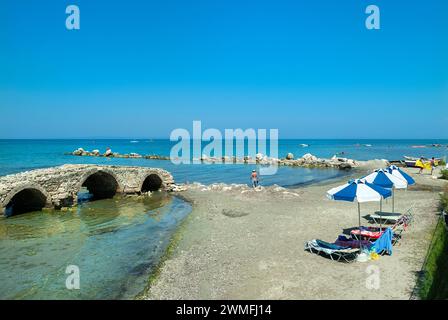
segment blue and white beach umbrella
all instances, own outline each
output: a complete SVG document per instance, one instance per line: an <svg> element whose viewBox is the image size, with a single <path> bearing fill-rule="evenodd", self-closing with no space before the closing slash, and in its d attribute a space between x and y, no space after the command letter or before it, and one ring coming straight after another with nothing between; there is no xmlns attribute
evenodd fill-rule
<svg viewBox="0 0 448 320"><path fill-rule="evenodd" d="M327 195L330 199L335 200L349 201L352 202L356 200L359 203L376 201L380 201L384 198L387 198L391 196L391 190L386 189L377 185L370 183L364 179L355 179L357 180L352 180L345 184L341 186L332 189L327 192Z"/></svg>
<svg viewBox="0 0 448 320"><path fill-rule="evenodd" d="M365 177L364 178L367 182L372 183L381 187L391 189L392 191L392 212L394 212L394 194L393 189L406 189L409 183L408 180L415 184L415 181L408 175L399 169L399 171L395 169L393 170L388 168L376 170L372 173ZM380 212L382 209L382 205L380 205ZM398 169L395 165L394 167ZM408 179L405 178L406 175Z"/></svg>
<svg viewBox="0 0 448 320"><path fill-rule="evenodd" d="M352 202L357 201L358 203L359 227L361 231L361 222L360 203L377 201L377 202L382 200L391 196L392 191L368 182L364 179L355 179L357 180L352 180L345 184L327 191L327 196L333 200L348 201Z"/></svg>
<svg viewBox="0 0 448 320"><path fill-rule="evenodd" d="M394 165L392 165L385 169L389 172L389 173L402 179L407 181L408 185L412 185L415 184L415 180L413 178L403 171L398 167Z"/></svg>
<svg viewBox="0 0 448 320"><path fill-rule="evenodd" d="M384 188L393 189L391 188L400 189L404 189L408 187L408 182L404 179L392 174L386 169L377 169L372 173L363 178L368 182Z"/></svg>

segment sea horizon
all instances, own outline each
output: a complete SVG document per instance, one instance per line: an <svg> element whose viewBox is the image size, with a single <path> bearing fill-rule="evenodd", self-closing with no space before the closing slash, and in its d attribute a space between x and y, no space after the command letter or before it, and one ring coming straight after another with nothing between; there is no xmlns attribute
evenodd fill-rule
<svg viewBox="0 0 448 320"><path fill-rule="evenodd" d="M177 300L172 306L160 305L163 314L204 318L216 316L278 316L286 310L284 302L277 306L273 300L398 299L448 299L448 235L448 217L441 219L448 210L448 36L448 0L431 0L412 5L407 1L293 1L150 1L43 1L1 0L0 5L0 164L0 300L106 300L110 299ZM291 304L293 313L302 312L301 306Z"/></svg>
<svg viewBox="0 0 448 320"><path fill-rule="evenodd" d="M247 175L250 170L259 168L255 165L241 165L217 164L209 165L185 164L177 165L168 160L142 159L126 159L95 157L78 157L66 154L82 147L86 151L98 150L103 154L108 147L114 152L122 154L156 155L165 157L170 156L171 149L179 142L166 139L157 139L122 138L118 139L0 139L0 176L16 173L23 171L67 164L103 164L154 167L159 167L167 170L172 173L178 183L197 182L208 184L220 182L229 183L248 183ZM311 154L320 158L330 158L336 156L357 160L363 160L384 159L392 161L403 160L404 156L432 158L430 157L444 158L448 156L448 139L287 139L278 139L277 158L285 158L288 153L292 153L295 158L299 158L306 154ZM264 177L263 181L265 185L277 184L281 186L295 186L305 183L330 179L341 174L338 170L306 169L280 167L276 174ZM262 152L271 157L270 140L267 140L267 148ZM200 157L203 149L209 142L202 140L200 152L195 156ZM250 154L246 143L243 154L254 157L256 154ZM440 144L442 147L433 147L432 144ZM420 145L414 149L412 145ZM190 143L195 140L190 139Z"/></svg>

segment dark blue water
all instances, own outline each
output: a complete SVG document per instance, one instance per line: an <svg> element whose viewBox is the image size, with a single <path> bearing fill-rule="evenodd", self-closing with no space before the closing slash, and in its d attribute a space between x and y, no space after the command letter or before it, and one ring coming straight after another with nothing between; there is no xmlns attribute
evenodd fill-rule
<svg viewBox="0 0 448 320"><path fill-rule="evenodd" d="M32 169L72 163L106 164L113 165L130 165L154 167L161 167L171 172L177 182L200 182L206 184L217 182L234 183L249 183L249 172L256 166L252 165L216 164L188 165L174 165L170 161L138 159L117 159L86 157L79 157L64 155L65 152L70 152L80 147L90 151L98 148L103 153L108 146L114 151L122 154L134 152L143 155L153 154L169 156L171 148L175 143L168 140L135 139L107 140L0 140L0 175L4 175ZM405 156L444 157L448 155L448 140L303 140L279 140L279 157L283 157L290 151L298 158L306 153L311 153L319 157L329 158L336 154L344 152L343 156L359 160L380 159L397 160ZM274 176L262 176L262 185L276 184L284 186L292 186L336 177L342 173L337 170L325 169L312 169L280 167ZM428 147L433 144L443 144L443 147ZM418 149L412 146L426 146ZM302 147L301 144L308 144L308 147Z"/></svg>

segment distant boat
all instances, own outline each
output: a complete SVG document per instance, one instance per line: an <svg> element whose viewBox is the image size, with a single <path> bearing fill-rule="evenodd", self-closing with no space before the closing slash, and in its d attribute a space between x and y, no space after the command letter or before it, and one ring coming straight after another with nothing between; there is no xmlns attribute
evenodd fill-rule
<svg viewBox="0 0 448 320"><path fill-rule="evenodd" d="M372 145L370 144L365 144L365 147L372 147Z"/></svg>
<svg viewBox="0 0 448 320"><path fill-rule="evenodd" d="M310 145L306 144L300 144L301 147L307 147Z"/></svg>
<svg viewBox="0 0 448 320"><path fill-rule="evenodd" d="M130 143L137 143L140 141L136 140L131 140Z"/></svg>

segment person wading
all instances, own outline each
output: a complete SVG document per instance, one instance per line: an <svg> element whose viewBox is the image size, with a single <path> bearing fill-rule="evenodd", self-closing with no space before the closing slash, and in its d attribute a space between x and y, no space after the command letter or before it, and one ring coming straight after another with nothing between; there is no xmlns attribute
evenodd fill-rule
<svg viewBox="0 0 448 320"><path fill-rule="evenodd" d="M256 171L257 170L252 170L251 177L252 184L254 188L258 187L259 184L258 175Z"/></svg>

